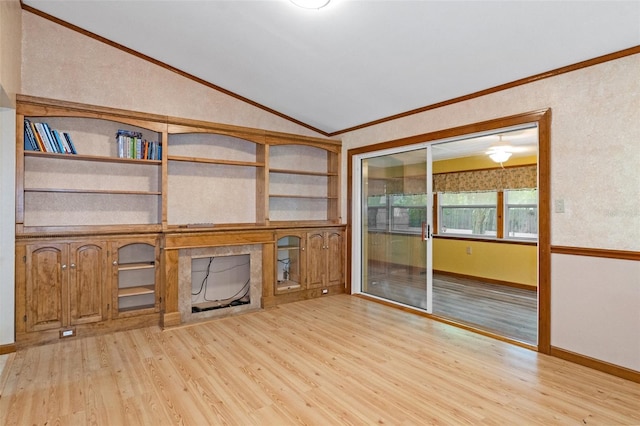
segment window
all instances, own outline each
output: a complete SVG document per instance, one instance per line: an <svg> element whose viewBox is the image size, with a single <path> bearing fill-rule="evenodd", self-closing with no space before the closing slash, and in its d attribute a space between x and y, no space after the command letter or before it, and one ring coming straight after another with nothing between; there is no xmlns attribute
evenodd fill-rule
<svg viewBox="0 0 640 426"><path fill-rule="evenodd" d="M391 230L395 231L413 233L422 233L422 223L426 221L426 194L400 194L390 196L391 218Z"/></svg>
<svg viewBox="0 0 640 426"><path fill-rule="evenodd" d="M538 233L538 224L537 189L518 189L513 190L478 192L442 192L438 194L438 203L437 216L440 235L453 235L511 239L537 239ZM504 217L503 224L498 223L499 217ZM501 198L504 202L500 203Z"/></svg>
<svg viewBox="0 0 640 426"><path fill-rule="evenodd" d="M538 225L537 190L533 189L526 189L522 190L504 190L505 216L505 238L530 239L535 239L538 235Z"/></svg>
<svg viewBox="0 0 640 426"><path fill-rule="evenodd" d="M369 196L367 200L367 221L369 229L387 231L388 221L387 196L383 195L379 195L377 196Z"/></svg>
<svg viewBox="0 0 640 426"><path fill-rule="evenodd" d="M369 196L367 202L367 223L370 230L404 233L422 233L422 223L426 221L426 208L427 194L394 194L392 195Z"/></svg>
<svg viewBox="0 0 640 426"><path fill-rule="evenodd" d="M440 227L439 232L444 235L451 234L456 234L495 237L497 234L496 217L497 207L497 192L461 192L457 193L439 193L439 213L438 222Z"/></svg>

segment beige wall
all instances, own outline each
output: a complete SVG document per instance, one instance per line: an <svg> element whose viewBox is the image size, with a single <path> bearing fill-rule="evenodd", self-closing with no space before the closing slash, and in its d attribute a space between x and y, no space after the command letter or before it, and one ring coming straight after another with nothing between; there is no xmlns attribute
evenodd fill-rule
<svg viewBox="0 0 640 426"><path fill-rule="evenodd" d="M551 213L551 245L635 251L640 251L640 172L640 54L631 56L478 98L366 128L342 135L345 155L348 149L546 108L552 108L551 151L551 200L564 200L565 213ZM571 256L554 255L552 260L551 341L553 346L639 371L640 348L637 339L640 326L640 275L637 271L638 262L621 260L609 261L585 257L578 262ZM599 273L585 280L584 265L596 265Z"/></svg>
<svg viewBox="0 0 640 426"><path fill-rule="evenodd" d="M600 359L635 370L640 372L640 263L622 260L553 254L552 261L551 311L552 315L552 345L575 353L584 354L596 359Z"/></svg>
<svg viewBox="0 0 640 426"><path fill-rule="evenodd" d="M15 212L15 94L20 88L21 27L21 16L20 5L17 0L0 1L0 219L0 276L0 333L0 346L14 343L14 243L15 231L13 219Z"/></svg>
<svg viewBox="0 0 640 426"><path fill-rule="evenodd" d="M15 95L20 89L20 68L21 46L21 17L20 4L18 0L12 0L8 1L0 1L0 85L2 89L0 96L0 107L7 108L11 108L15 106Z"/></svg>

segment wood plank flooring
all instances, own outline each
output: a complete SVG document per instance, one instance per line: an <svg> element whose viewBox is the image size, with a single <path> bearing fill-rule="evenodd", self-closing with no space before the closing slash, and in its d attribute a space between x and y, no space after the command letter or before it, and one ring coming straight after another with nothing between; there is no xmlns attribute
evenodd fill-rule
<svg viewBox="0 0 640 426"><path fill-rule="evenodd" d="M441 317L451 319L469 325L509 338L534 345L537 345L537 291L511 287L468 279L435 274L434 279L434 290L433 313Z"/></svg>
<svg viewBox="0 0 640 426"><path fill-rule="evenodd" d="M533 345L537 345L537 292L529 290L440 274L434 274L433 287L433 314L448 319L515 340ZM398 268L373 274L366 293L416 307L426 308L425 276L418 272L412 273L405 268Z"/></svg>
<svg viewBox="0 0 640 426"><path fill-rule="evenodd" d="M103 336L71 339L18 351L5 372L6 380L0 399L0 425L205 425L214 424L243 425L361 425L376 424L399 425L449 424L528 425L625 425L640 424L640 384L635 383L358 297L335 295L163 331L155 327L107 334Z"/></svg>

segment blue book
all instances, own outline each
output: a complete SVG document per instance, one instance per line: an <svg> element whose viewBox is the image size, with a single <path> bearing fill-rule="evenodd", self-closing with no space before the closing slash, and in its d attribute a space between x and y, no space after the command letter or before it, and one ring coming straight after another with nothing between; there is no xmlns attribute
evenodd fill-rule
<svg viewBox="0 0 640 426"><path fill-rule="evenodd" d="M40 149L33 133L31 126L31 122L25 118L24 121L24 149L31 151L40 151Z"/></svg>

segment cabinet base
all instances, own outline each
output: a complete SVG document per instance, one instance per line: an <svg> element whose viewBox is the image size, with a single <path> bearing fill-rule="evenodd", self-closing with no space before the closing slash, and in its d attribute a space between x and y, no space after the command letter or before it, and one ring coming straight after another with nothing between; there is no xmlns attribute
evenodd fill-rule
<svg viewBox="0 0 640 426"><path fill-rule="evenodd" d="M169 313L164 313L162 316L162 327L165 328L176 326L181 324L181 317L180 312L171 312Z"/></svg>
<svg viewBox="0 0 640 426"><path fill-rule="evenodd" d="M20 332L16 333L16 347L19 349L30 346L57 342L62 340L66 342L74 340L78 338L95 336L105 334L105 333L152 326L158 326L160 321L159 313L152 313L129 318L113 319L94 323L77 325L72 327L75 331L75 335L71 337L63 337L61 333L66 330L70 329L69 327L57 328L46 330L30 332Z"/></svg>
<svg viewBox="0 0 640 426"><path fill-rule="evenodd" d="M343 284L319 288L308 289L300 291L287 293L274 296L262 296L261 303L263 308L269 308L281 304L304 300L325 296L345 293L345 288Z"/></svg>

